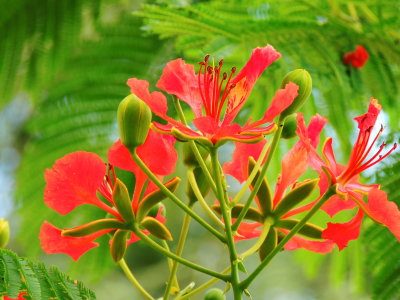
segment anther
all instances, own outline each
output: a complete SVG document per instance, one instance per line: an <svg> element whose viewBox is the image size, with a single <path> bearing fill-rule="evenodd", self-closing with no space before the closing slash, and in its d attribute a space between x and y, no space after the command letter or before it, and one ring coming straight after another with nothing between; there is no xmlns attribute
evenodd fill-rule
<svg viewBox="0 0 400 300"><path fill-rule="evenodd" d="M219 67L222 67L223 63L223 59L222 58L219 62Z"/></svg>
<svg viewBox="0 0 400 300"><path fill-rule="evenodd" d="M226 80L227 78L227 74L225 71L223 74L223 78L221 79Z"/></svg>
<svg viewBox="0 0 400 300"><path fill-rule="evenodd" d="M205 56L204 61L206 63L207 63L210 56L209 54Z"/></svg>
<svg viewBox="0 0 400 300"><path fill-rule="evenodd" d="M232 73L232 74L236 72L236 67L232 67L231 71Z"/></svg>

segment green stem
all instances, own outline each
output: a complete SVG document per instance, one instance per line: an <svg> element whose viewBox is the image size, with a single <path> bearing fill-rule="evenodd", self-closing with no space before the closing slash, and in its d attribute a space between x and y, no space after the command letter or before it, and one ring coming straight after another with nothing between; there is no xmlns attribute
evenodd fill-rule
<svg viewBox="0 0 400 300"><path fill-rule="evenodd" d="M134 233L144 242L148 244L150 247L164 255L188 267L198 271L206 274L220 279L224 281L229 281L230 277L208 269L193 263L169 251L168 251L158 244L146 235L140 231L137 224L135 224L133 228Z"/></svg>
<svg viewBox="0 0 400 300"><path fill-rule="evenodd" d="M200 191L198 186L192 169L187 171L187 176L189 183L191 186L195 195L199 202L202 207L211 219L215 221L215 223L219 225L221 228L225 228L225 227L224 223L220 220L210 208L206 202Z"/></svg>
<svg viewBox="0 0 400 300"><path fill-rule="evenodd" d="M171 273L173 266L173 265L175 261L170 258L167 259L168 265L168 267ZM175 275L173 279L173 284L179 291L179 286L176 275ZM162 244L165 249L170 252L171 252L167 242L164 240L162 240Z"/></svg>
<svg viewBox="0 0 400 300"><path fill-rule="evenodd" d="M179 296L173 300L181 300L188 299L193 296L201 292L215 283L219 280L218 278L214 278L210 280L202 284L202 285L188 293L184 295L180 296ZM228 273L230 271L231 267L229 267L224 270L220 273L224 274Z"/></svg>
<svg viewBox="0 0 400 300"><path fill-rule="evenodd" d="M183 252L183 250L187 236L191 219L191 217L187 214L185 214L183 222L180 236L177 247L176 254L177 256L181 256ZM176 274L178 267L178 263L179 262L175 261L172 263L172 267L170 271L170 275L164 295L164 300L168 300L170 295L170 293L173 283L174 278L176 278ZM191 205L188 206L191 207Z"/></svg>
<svg viewBox="0 0 400 300"><path fill-rule="evenodd" d="M204 160L199 151L195 142L193 141L188 141L191 148L195 156L211 187L214 193L216 194L217 192L215 183L206 165ZM187 126L187 122L186 120L178 98L174 96L173 101L175 108L177 111L182 123L186 126Z"/></svg>
<svg viewBox="0 0 400 300"><path fill-rule="evenodd" d="M257 174L260 167L265 158L265 157L268 152L269 145L266 143L263 148L257 161L255 166L252 171L245 183L242 187L238 193L233 199L231 203L231 206L235 206L241 199L246 191L247 191L254 179Z"/></svg>
<svg viewBox="0 0 400 300"><path fill-rule="evenodd" d="M271 227L271 223L267 220L264 224L263 229L258 240L257 241L253 246L246 251L241 254L239 254L239 257L243 259L251 255L257 251L261 246L265 240L268 234Z"/></svg>
<svg viewBox="0 0 400 300"><path fill-rule="evenodd" d="M230 256L231 272L231 282L235 300L239 300L242 299L242 291L239 286L240 279L239 278L239 271L238 267L239 261L238 259L234 242L233 233L231 227L232 222L230 209L227 204L224 194L222 179L221 168L218 159L218 148L211 148L211 156L212 164L214 175L216 182L218 195L218 199L220 203L221 208L221 212L224 220L227 240L227 244L229 251Z"/></svg>
<svg viewBox="0 0 400 300"><path fill-rule="evenodd" d="M201 225L216 237L222 242L225 243L225 237L219 232L204 220L192 210L181 201L176 195L163 185L163 184L151 171L145 164L137 154L135 150L130 153L132 157L137 164L154 183L163 193L167 196L179 207L189 215Z"/></svg>
<svg viewBox="0 0 400 300"><path fill-rule="evenodd" d="M293 236L299 232L299 231L306 223L321 207L330 197L336 193L336 185L331 185L322 197L304 217L300 221L286 236L270 253L265 258L260 264L245 280L240 283L240 287L243 289L246 289L256 277L269 263L272 259L286 244Z"/></svg>
<svg viewBox="0 0 400 300"><path fill-rule="evenodd" d="M270 148L268 156L265 163L255 184L253 189L250 194L243 208L236 221L232 226L232 231L237 231L239 226L251 205L251 204L261 185L268 168L278 144L283 128L284 120L279 119L278 124L278 128L275 134L272 142Z"/></svg>
<svg viewBox="0 0 400 300"><path fill-rule="evenodd" d="M132 284L140 293L143 296L147 299L150 300L154 300L154 299L141 285L134 276L127 265L124 259L123 259L119 261L119 264L121 268L124 272L126 276Z"/></svg>

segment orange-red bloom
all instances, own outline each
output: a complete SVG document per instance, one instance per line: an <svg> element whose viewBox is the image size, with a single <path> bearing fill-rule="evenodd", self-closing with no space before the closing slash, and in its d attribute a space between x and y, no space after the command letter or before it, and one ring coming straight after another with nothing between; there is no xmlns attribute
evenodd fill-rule
<svg viewBox="0 0 400 300"><path fill-rule="evenodd" d="M381 110L378 100L372 98L367 113L355 118L358 124L359 134L352 151L347 165L341 165L337 163L332 147L332 139L328 138L325 143L323 149L323 159L318 155L314 147L310 146L306 137L301 136L302 141L309 150L309 158L311 165L320 175L320 190L323 194L327 189L330 181L338 184L337 193L339 194L331 197L328 202L321 208L331 216L343 210L352 209L358 206L361 210L356 215L350 222L342 224L328 223L328 229L324 232L323 237L334 240L338 245L340 249L344 248L350 240L357 239L364 212L377 222L382 224L389 228L399 239L400 235L400 218L396 218L400 213L395 204L387 200L385 193L378 190L379 185L366 185L359 183L360 173L378 163L392 153L397 147L396 143L385 154L383 152L387 144L382 143L376 153L371 154L373 148L383 130L382 126L375 136L371 136L378 116ZM364 196L368 196L368 203L363 201ZM391 208L387 211L378 208L380 207ZM298 126L304 126L301 121ZM325 172L329 172L329 179Z"/></svg>
<svg viewBox="0 0 400 300"><path fill-rule="evenodd" d="M191 108L195 116L193 123L197 131L167 116L167 109L166 98L159 92L148 93L148 82L134 78L129 79L127 83L131 87L131 92L147 103L154 113L168 122L166 126L155 122L154 126L158 131L169 134L173 134L180 139L196 139L212 145L228 140L234 140L242 142L254 142L262 139L263 135L269 133L275 129L275 124L262 127L269 123L293 102L297 95L298 85L289 82L283 89L278 90L270 106L261 120L241 126L233 122L235 118L247 100L255 83L265 69L272 63L281 56L272 46L268 45L266 47L254 49L250 59L240 72L236 75L236 68L232 68L228 73L222 71L223 59L216 66L207 55L203 62L199 63L200 67L196 75L194 66L186 64L182 59L173 60L167 64L161 77L157 84L157 87L187 103Z"/></svg>
<svg viewBox="0 0 400 300"><path fill-rule="evenodd" d="M302 142L298 142L284 157L282 161L282 173L277 182L273 199L271 217L274 218L274 211L278 206L289 188L298 185L297 179L306 171L308 166L307 157L308 150ZM251 155L254 159L258 159L261 151L265 144L265 140L256 144L250 145L247 144L235 143L236 148L233 154L233 161L224 164L223 169L225 173L234 177L240 182L246 181L248 174L248 160ZM293 250L301 248L320 253L327 253L331 251L334 245L332 241L328 240L310 240L296 234L284 247L287 250ZM278 233L281 238L290 232L287 228L280 225L297 222L292 217L309 209L313 206L309 204L299 208L294 208L275 221L274 228ZM309 141L315 148L319 142L319 135L327 120L316 114L312 119L309 126L305 130L304 134L309 138ZM239 227L236 240L247 239L258 237L261 233L260 227L264 225L258 222L252 223L247 223L243 222ZM261 215L263 209L259 200L256 196L255 200Z"/></svg>
<svg viewBox="0 0 400 300"><path fill-rule="evenodd" d="M358 44L355 51L347 53L344 55L343 60L344 64L348 65L352 65L355 68L360 68L364 66L368 60L369 59L369 55L367 51L363 46L359 45Z"/></svg>
<svg viewBox="0 0 400 300"><path fill-rule="evenodd" d="M123 223L123 219L115 207L112 197L113 188L116 178L113 170L114 166L133 172L135 176L135 189L132 204L133 213L136 212L143 189L145 189L145 196L157 188L152 184L145 185L147 178L131 158L127 149L118 141L109 151L108 157L112 167L107 167L100 157L93 153L80 151L69 154L56 161L52 168L47 170L45 174L46 184L44 200L48 206L64 216L82 204L89 204L97 206L114 217L106 219L116 224ZM49 254L58 253L65 253L77 261L82 254L99 245L94 240L116 228L109 228L80 237L62 236L62 231L46 221L42 226L40 234L41 244L44 251ZM174 138L150 131L145 143L137 148L138 154L154 174L158 175L160 179L174 171L178 155L174 149ZM136 242L138 238L133 233L128 243ZM106 203L97 196L97 192L101 194L106 201ZM165 221L159 211L157 219ZM85 228L93 222L74 228ZM159 155L154 155L153 149L157 149Z"/></svg>

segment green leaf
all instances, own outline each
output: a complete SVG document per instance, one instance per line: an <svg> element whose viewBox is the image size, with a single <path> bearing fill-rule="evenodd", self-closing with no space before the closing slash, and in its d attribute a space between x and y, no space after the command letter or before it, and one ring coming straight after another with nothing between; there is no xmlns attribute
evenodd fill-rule
<svg viewBox="0 0 400 300"><path fill-rule="evenodd" d="M0 250L0 278L5 279L0 281L0 296L7 296L15 299L20 293L24 292L34 299L68 299L77 300L86 299L90 300L96 298L95 294L91 291L83 286L81 282L73 280L53 266L49 270L41 263L34 263L25 258L17 256L14 252L7 250Z"/></svg>

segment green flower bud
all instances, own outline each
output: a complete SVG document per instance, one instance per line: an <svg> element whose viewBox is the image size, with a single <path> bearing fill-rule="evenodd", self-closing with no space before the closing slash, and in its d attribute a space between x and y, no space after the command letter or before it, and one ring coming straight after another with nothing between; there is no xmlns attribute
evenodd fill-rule
<svg viewBox="0 0 400 300"><path fill-rule="evenodd" d="M296 136L297 124L296 116L297 114L296 113L290 115L285 118L283 129L281 135L281 137L285 139L289 139Z"/></svg>
<svg viewBox="0 0 400 300"><path fill-rule="evenodd" d="M225 300L226 298L223 291L221 289L215 288L211 288L213 289L208 290L205 295L204 300Z"/></svg>
<svg viewBox="0 0 400 300"><path fill-rule="evenodd" d="M131 94L122 100L118 107L117 115L118 117L118 124L121 142L125 146L130 150L132 150L138 146L142 145L145 141L147 137L152 117L152 114L150 109L145 102L141 100L135 95Z"/></svg>
<svg viewBox="0 0 400 300"><path fill-rule="evenodd" d="M307 99L311 93L312 87L312 79L308 71L304 69L297 69L290 72L285 76L282 83L281 88L285 87L287 83L292 82L299 86L298 95L290 106L284 110L281 114L281 119L293 113L298 111Z"/></svg>
<svg viewBox="0 0 400 300"><path fill-rule="evenodd" d="M184 143L183 148L183 157L184 157L183 161L186 166L190 167L194 167L199 166L199 164L193 152L189 143ZM201 156L204 160L208 157L209 153L204 147L197 147L201 155Z"/></svg>
<svg viewBox="0 0 400 300"><path fill-rule="evenodd" d="M10 235L10 230L8 221L4 219L0 219L0 249L2 249L6 247L9 241Z"/></svg>

